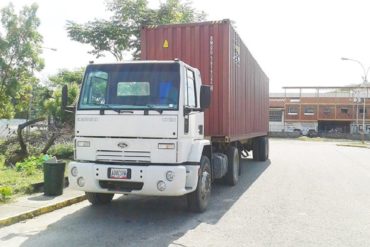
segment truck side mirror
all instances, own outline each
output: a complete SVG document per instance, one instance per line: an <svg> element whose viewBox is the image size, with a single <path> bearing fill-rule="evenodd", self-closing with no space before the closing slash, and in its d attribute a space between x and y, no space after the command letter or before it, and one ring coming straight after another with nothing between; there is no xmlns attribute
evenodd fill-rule
<svg viewBox="0 0 370 247"><path fill-rule="evenodd" d="M67 107L68 99L68 86L66 85L65 84L62 88L61 103L61 104L62 111L65 111Z"/></svg>
<svg viewBox="0 0 370 247"><path fill-rule="evenodd" d="M202 85L200 91L200 107L203 111L204 110L208 108L209 108L211 101L211 91L210 86Z"/></svg>

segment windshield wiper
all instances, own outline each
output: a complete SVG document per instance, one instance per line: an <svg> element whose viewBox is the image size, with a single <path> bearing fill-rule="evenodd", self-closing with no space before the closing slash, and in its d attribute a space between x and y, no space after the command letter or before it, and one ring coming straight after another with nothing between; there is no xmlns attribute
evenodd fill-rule
<svg viewBox="0 0 370 247"><path fill-rule="evenodd" d="M145 111L153 110L159 112L161 114L163 113L163 109L159 109L154 106L156 105L150 104L145 105L149 108L143 112L145 113L143 114L147 115L148 112Z"/></svg>
<svg viewBox="0 0 370 247"><path fill-rule="evenodd" d="M101 112L102 110L103 112L102 116L104 114L104 110L108 110L106 109L112 110L118 113L121 113L121 110L119 109L114 108L107 104L103 104L93 103L93 105L99 106L103 106L107 108L108 109L100 108Z"/></svg>

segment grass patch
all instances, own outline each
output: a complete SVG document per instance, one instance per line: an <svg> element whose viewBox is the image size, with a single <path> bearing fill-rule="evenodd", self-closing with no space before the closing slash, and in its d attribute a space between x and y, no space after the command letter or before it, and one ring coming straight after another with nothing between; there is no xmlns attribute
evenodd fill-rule
<svg viewBox="0 0 370 247"><path fill-rule="evenodd" d="M326 138L316 137L311 138L306 136L301 136L297 138L297 140L306 141L311 141L320 142L327 141L327 139Z"/></svg>
<svg viewBox="0 0 370 247"><path fill-rule="evenodd" d="M339 140L337 139L333 139L318 137L311 137L305 136L301 136L296 139L302 141L315 142L335 142Z"/></svg>
<svg viewBox="0 0 370 247"><path fill-rule="evenodd" d="M33 156L29 157L22 162L18 162L14 168L10 167L6 167L3 163L0 167L0 201L3 202L9 201L14 195L20 195L28 192L32 192L31 185L35 183L39 183L43 181L43 169L42 171L44 161L50 158L46 155L41 155L37 157Z"/></svg>
<svg viewBox="0 0 370 247"><path fill-rule="evenodd" d="M38 157L30 157L23 162L18 162L15 168L6 167L0 163L0 204L6 203L17 197L25 194L29 194L34 192L32 186L33 184L40 183L44 181L43 174L43 165L44 159L43 155ZM68 171L66 166L65 173L65 177L69 176L68 175ZM67 160L62 160L67 164L72 160ZM2 157L0 154L0 162Z"/></svg>
<svg viewBox="0 0 370 247"><path fill-rule="evenodd" d="M2 167L0 170L0 202L5 202L15 196L24 194L30 191L30 185L36 183L43 182L43 171L36 169L31 175L27 175L23 172L17 172L15 168L10 168Z"/></svg>
<svg viewBox="0 0 370 247"><path fill-rule="evenodd" d="M345 139L328 138L316 137L311 138L306 136L301 136L295 139L298 140L304 141L319 142L337 142L349 144L355 143L353 144L360 143L360 142L355 140Z"/></svg>
<svg viewBox="0 0 370 247"><path fill-rule="evenodd" d="M366 144L358 143L341 143L337 144L337 146L352 147L365 148L369 148L370 150L370 146Z"/></svg>

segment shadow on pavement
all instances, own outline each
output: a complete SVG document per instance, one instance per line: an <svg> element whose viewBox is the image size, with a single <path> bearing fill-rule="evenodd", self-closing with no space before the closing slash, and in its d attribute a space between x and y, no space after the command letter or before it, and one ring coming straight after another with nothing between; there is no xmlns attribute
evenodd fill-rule
<svg viewBox="0 0 370 247"><path fill-rule="evenodd" d="M215 224L248 189L269 166L271 161L261 162L256 162L250 159L247 159L242 161L242 172L238 184L234 187L218 184L213 184L211 200L207 211L202 214L191 213L187 211L186 201L186 197L152 197L122 196L115 200L109 205L97 206L87 206L69 215L65 216L57 222L48 226L47 229L29 238L22 246L26 247L30 246L34 247L49 246L167 246L174 241L182 236L188 231L195 228L202 223L211 224Z"/></svg>
<svg viewBox="0 0 370 247"><path fill-rule="evenodd" d="M55 196L51 196L41 195L37 195L39 196L35 196L28 198L28 200L35 201L47 201L52 200L57 197Z"/></svg>

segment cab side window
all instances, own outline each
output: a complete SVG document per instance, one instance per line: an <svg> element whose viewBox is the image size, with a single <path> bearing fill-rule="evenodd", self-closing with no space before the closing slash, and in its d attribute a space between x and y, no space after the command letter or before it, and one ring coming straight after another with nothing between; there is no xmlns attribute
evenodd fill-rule
<svg viewBox="0 0 370 247"><path fill-rule="evenodd" d="M106 104L106 95L108 80L108 75L106 72L102 71L97 71L90 73L85 86L84 94L82 98L82 103L88 105L97 105Z"/></svg>
<svg viewBox="0 0 370 247"><path fill-rule="evenodd" d="M196 92L195 79L194 72L188 69L187 70L187 78L185 92L185 105L189 107L195 107L197 106L196 97Z"/></svg>

